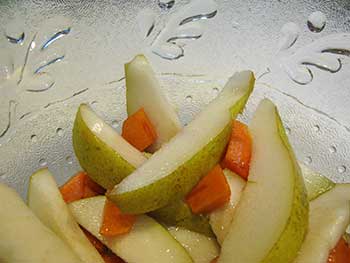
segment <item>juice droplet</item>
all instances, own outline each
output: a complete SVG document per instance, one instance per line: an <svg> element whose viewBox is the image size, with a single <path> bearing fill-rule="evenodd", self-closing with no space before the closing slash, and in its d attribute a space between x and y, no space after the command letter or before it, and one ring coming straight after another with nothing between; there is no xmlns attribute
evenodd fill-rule
<svg viewBox="0 0 350 263"><path fill-rule="evenodd" d="M43 167L48 165L47 164L47 163L45 158L43 158L39 160L39 165Z"/></svg>
<svg viewBox="0 0 350 263"><path fill-rule="evenodd" d="M114 120L113 122L112 120L112 127L114 128L118 128L119 125L118 121Z"/></svg>
<svg viewBox="0 0 350 263"><path fill-rule="evenodd" d="M311 164L312 162L312 158L309 156L308 155L305 159L305 163L307 164Z"/></svg>
<svg viewBox="0 0 350 263"><path fill-rule="evenodd" d="M315 132L319 132L320 130L320 126L319 125L315 125L313 128L313 129Z"/></svg>
<svg viewBox="0 0 350 263"><path fill-rule="evenodd" d="M17 44L21 44L23 41L25 37L24 28L23 29L24 22L23 20L15 19L5 26L5 35L7 39L10 43Z"/></svg>
<svg viewBox="0 0 350 263"><path fill-rule="evenodd" d="M346 167L343 165L337 167L337 171L342 174L342 173L346 172Z"/></svg>
<svg viewBox="0 0 350 263"><path fill-rule="evenodd" d="M31 141L32 143L36 143L37 141L37 136L36 135L32 135L31 137Z"/></svg>
<svg viewBox="0 0 350 263"><path fill-rule="evenodd" d="M186 96L185 100L186 98L186 102L190 102L188 103L192 102L193 99L191 95L187 95L189 96Z"/></svg>
<svg viewBox="0 0 350 263"><path fill-rule="evenodd" d="M166 1L160 0L158 0L158 6L163 10L167 10L171 9L174 5L175 4L175 0Z"/></svg>
<svg viewBox="0 0 350 263"><path fill-rule="evenodd" d="M63 134L63 129L62 128L58 128L56 131L56 133L58 136L62 136Z"/></svg>
<svg viewBox="0 0 350 263"><path fill-rule="evenodd" d="M71 156L67 156L66 159L66 160L68 164L72 164L73 162L73 160Z"/></svg>
<svg viewBox="0 0 350 263"><path fill-rule="evenodd" d="M212 89L213 96L214 94L216 97L219 92L219 88L215 87Z"/></svg>
<svg viewBox="0 0 350 263"><path fill-rule="evenodd" d="M325 27L326 23L326 18L325 14L319 11L318 11L311 13L308 18L307 25L310 31L317 33L321 32Z"/></svg>
<svg viewBox="0 0 350 263"><path fill-rule="evenodd" d="M331 146L329 149L330 153L336 153L337 151L337 150L335 146Z"/></svg>

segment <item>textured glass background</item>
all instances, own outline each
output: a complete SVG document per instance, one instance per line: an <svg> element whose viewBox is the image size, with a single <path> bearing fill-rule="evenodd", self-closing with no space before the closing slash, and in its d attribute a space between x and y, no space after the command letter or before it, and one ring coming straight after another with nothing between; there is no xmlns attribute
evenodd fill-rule
<svg viewBox="0 0 350 263"><path fill-rule="evenodd" d="M83 102L88 103L116 129L120 129L121 122L126 117L123 74L123 64L139 53L143 53L148 57L159 77L168 96L178 110L181 120L186 124L206 104L215 97L228 77L236 70L252 69L258 78L255 92L242 118L248 121L261 98L269 97L278 105L286 127L299 159L316 170L339 182L350 182L350 113L348 104L350 97L350 1L301 0L297 1L278 0L217 1L217 11L215 16L209 19L191 22L202 35L198 38L179 40L185 55L175 60L165 59L154 53L154 41L165 28L174 38L177 33L168 29L170 21L175 15L183 13L191 2L179 0L168 10L159 8L158 1L84 1L66 0L44 1L33 0L29 1L0 1L0 180L14 187L25 195L28 178L37 168L48 166L61 183L79 169L71 144L71 129L78 105ZM329 53L330 62L341 62L342 68L333 73L322 68L323 64L309 66L313 79L309 84L301 85L292 80L286 72L285 67L295 66L292 54L317 55L317 45L323 41L328 49L341 48L343 54ZM279 50L282 37L281 28L290 21L299 28L298 39L286 50ZM155 16L154 28L148 39L140 34L139 15L146 9ZM319 33L311 32L307 25L308 16L314 11L322 11L327 17L324 30ZM58 32L64 33L67 28L71 29L44 50L40 50L41 45ZM26 53L31 48L24 73L20 85L11 78L20 71L26 60ZM23 42L16 44L9 42L5 35L20 37L21 32L25 32ZM32 74L46 63L58 59L58 61L42 69L40 74ZM326 41L331 34L337 34L334 41ZM35 43L35 47L30 47L31 41ZM198 15L202 11L199 4ZM343 39L339 47L339 39Z"/></svg>

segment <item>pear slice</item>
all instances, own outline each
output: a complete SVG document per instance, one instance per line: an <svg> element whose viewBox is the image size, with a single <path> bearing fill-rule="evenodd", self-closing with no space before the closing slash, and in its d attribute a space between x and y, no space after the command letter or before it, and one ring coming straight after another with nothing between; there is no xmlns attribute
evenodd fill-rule
<svg viewBox="0 0 350 263"><path fill-rule="evenodd" d="M189 230L197 232L205 235L209 237L213 237L214 236L213 232L209 223L209 219L206 215L198 214L200 215L193 214L189 206L182 200L178 200L169 204L166 206L151 212L150 215L158 221L162 222L168 226L174 226L183 227Z"/></svg>
<svg viewBox="0 0 350 263"><path fill-rule="evenodd" d="M240 198L242 190L245 185L245 181L240 177L229 170L225 168L224 172L231 189L231 195L230 202L223 207L217 210L213 211L210 215L210 223L211 227L215 234L219 243L221 244L225 237L228 231L233 218L234 210ZM304 165L299 163L303 176L308 195L308 200L310 201L316 198L322 194L332 189L335 185L335 183L320 174L313 171Z"/></svg>
<svg viewBox="0 0 350 263"><path fill-rule="evenodd" d="M112 187L124 177L128 175L153 155L146 152L141 153L127 142L115 131L93 112L89 106L82 104L78 111L73 131L73 140L75 151L81 165L87 172L92 179L101 185L108 189ZM211 230L207 219L203 217L193 215L189 209L185 209L187 214L186 221L183 216L181 219L182 225L190 228L194 230L210 234ZM167 215L167 221L176 214L172 213ZM174 222L174 218L170 220ZM162 217L165 214L161 213Z"/></svg>
<svg viewBox="0 0 350 263"><path fill-rule="evenodd" d="M345 232L350 222L350 184L339 184L332 189L321 195L310 203L309 228L306 238L300 250L297 259L293 262L298 263L307 263L311 262L316 263L322 263L326 262L330 252L330 250L334 248L339 240Z"/></svg>
<svg viewBox="0 0 350 263"><path fill-rule="evenodd" d="M309 201L311 201L317 198L317 197L330 190L335 186L335 183L332 181L316 172L313 171L304 165L300 164L300 168L301 168L305 184L307 190L308 196Z"/></svg>
<svg viewBox="0 0 350 263"><path fill-rule="evenodd" d="M65 242L64 242L42 223L26 205L14 190L0 183L0 262L13 263L25 262L46 263L83 263Z"/></svg>
<svg viewBox="0 0 350 263"><path fill-rule="evenodd" d="M231 133L231 118L235 118L239 112L243 109L249 96L253 89L255 79L253 73L249 71L237 73L231 77L220 95L207 106L196 118L171 140L159 150L143 165L126 178L109 193L108 198L117 203L121 210L127 213L139 214L155 210L166 205L171 202L181 199L197 184L201 177L208 173L213 166L218 163L225 149Z"/></svg>
<svg viewBox="0 0 350 263"><path fill-rule="evenodd" d="M231 190L231 194L229 202L222 207L218 209L213 211L209 216L212 229L216 236L220 245L225 238L230 227L234 213L235 208L240 200L241 194L246 184L245 180L238 175L227 169L224 169L224 173Z"/></svg>
<svg viewBox="0 0 350 263"><path fill-rule="evenodd" d="M292 262L297 255L306 234L308 225L308 203L306 191L301 173L293 152L289 143L276 108L270 100L263 100L260 104L251 123L250 130L253 140L253 147L250 171L247 184L242 194L241 199L237 206L229 231L223 243L219 263L241 262L248 263L266 262L270 263L285 262Z"/></svg>
<svg viewBox="0 0 350 263"><path fill-rule="evenodd" d="M179 227L171 227L167 229L179 243L180 242L184 248L185 248L192 258L194 263L208 263L218 256L220 249L218 244L214 238L211 238L196 232L193 232L187 229Z"/></svg>
<svg viewBox="0 0 350 263"><path fill-rule="evenodd" d="M152 155L152 153L146 152L142 152L142 153L148 160Z"/></svg>
<svg viewBox="0 0 350 263"><path fill-rule="evenodd" d="M350 237L349 230L350 226L348 226L346 231L343 235L344 240L349 244L350 244Z"/></svg>
<svg viewBox="0 0 350 263"><path fill-rule="evenodd" d="M149 150L153 152L159 149L161 145L167 142L180 131L182 127L179 119L174 109L162 92L159 82L156 77L155 74L147 60L143 55L137 55L133 60L125 65L126 96L127 108L127 112L129 116L142 108L144 109L151 122L154 126L158 137L156 141Z"/></svg>
<svg viewBox="0 0 350 263"><path fill-rule="evenodd" d="M131 145L124 139L111 127L102 120L89 106L82 104L78 110L74 124L73 133L73 144L75 152L81 166L95 182L107 189L110 189L133 171L148 159L143 154Z"/></svg>
<svg viewBox="0 0 350 263"><path fill-rule="evenodd" d="M82 231L72 215L68 207L64 201L56 183L51 173L46 169L42 169L33 174L30 179L28 194L28 204L30 208L42 222L71 247L74 252L79 256L82 262L89 263L95 262L98 263L104 263L104 261L98 252L93 246Z"/></svg>
<svg viewBox="0 0 350 263"><path fill-rule="evenodd" d="M73 215L80 225L81 225L108 247L116 254L127 262L138 263L150 263L159 262L160 258L162 263L188 263L193 262L191 258L184 248L175 240L167 230L153 219L145 215L139 215L131 231L127 234L119 236L106 238L99 233L103 215L103 211L106 198L103 196L99 196L80 200L70 203L69 206Z"/></svg>

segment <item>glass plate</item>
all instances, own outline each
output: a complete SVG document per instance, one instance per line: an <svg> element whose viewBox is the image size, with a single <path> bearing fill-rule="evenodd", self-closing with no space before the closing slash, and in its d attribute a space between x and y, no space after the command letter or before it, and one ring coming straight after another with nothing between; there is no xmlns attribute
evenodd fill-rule
<svg viewBox="0 0 350 263"><path fill-rule="evenodd" d="M238 70L251 69L255 72L257 79L256 89L242 117L243 121L249 121L260 99L264 97L270 97L278 106L288 133L300 161L338 182L350 182L350 117L348 103L350 99L350 2L346 0L328 1L321 0L277 1L250 0L246 1L178 0L165 2L159 1L84 1L64 0L46 1L33 0L29 1L0 1L0 8L0 146L0 180L15 188L24 196L26 191L28 178L35 169L46 166L55 174L60 184L80 168L74 156L71 141L72 124L78 105L83 102L88 103L114 127L118 130L125 116L125 91L123 64L139 53L144 53L153 65L169 98L177 109L183 123L189 122L198 111L216 96L228 77Z"/></svg>

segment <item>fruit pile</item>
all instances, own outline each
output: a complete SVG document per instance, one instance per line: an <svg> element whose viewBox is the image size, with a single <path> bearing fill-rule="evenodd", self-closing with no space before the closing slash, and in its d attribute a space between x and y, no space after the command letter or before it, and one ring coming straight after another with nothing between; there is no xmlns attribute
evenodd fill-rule
<svg viewBox="0 0 350 263"><path fill-rule="evenodd" d="M249 71L236 73L228 81L219 95L186 126L182 127L176 112L164 95L152 69L144 56L140 55L125 65L127 110L128 118L124 121L121 136L87 105L83 103L78 109L73 130L73 145L76 156L84 172L79 172L59 188L48 168L40 170L31 176L28 193L28 207L12 189L0 183L0 262L99 263L152 263L156 262L169 263L258 263L262 262L319 263L325 262L342 263L350 261L350 249L347 242L346 229L350 222L350 184L337 184L299 164L289 142L276 106L266 98L260 103L248 127L235 119L242 110L254 88L254 74Z"/></svg>

